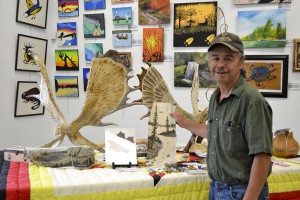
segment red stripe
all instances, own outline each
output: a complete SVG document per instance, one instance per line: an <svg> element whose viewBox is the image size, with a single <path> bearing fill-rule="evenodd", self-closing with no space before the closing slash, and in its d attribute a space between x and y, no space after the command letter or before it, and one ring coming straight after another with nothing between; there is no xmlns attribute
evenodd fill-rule
<svg viewBox="0 0 300 200"><path fill-rule="evenodd" d="M15 162L11 162L10 164L10 168L7 176L6 195L6 199L9 200L30 200L30 183L29 178L28 163Z"/></svg>
<svg viewBox="0 0 300 200"><path fill-rule="evenodd" d="M269 200L288 200L286 199L291 200L300 200L300 190L296 191L287 192L277 193L270 193L269 198Z"/></svg>

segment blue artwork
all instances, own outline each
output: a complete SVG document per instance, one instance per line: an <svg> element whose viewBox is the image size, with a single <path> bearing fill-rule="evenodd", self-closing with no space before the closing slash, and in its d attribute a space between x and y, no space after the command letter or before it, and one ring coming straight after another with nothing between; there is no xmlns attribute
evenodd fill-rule
<svg viewBox="0 0 300 200"><path fill-rule="evenodd" d="M113 20L113 24L116 25L121 25L132 24L132 7L120 7L118 8L112 8L112 12L113 16L112 15Z"/></svg>
<svg viewBox="0 0 300 200"><path fill-rule="evenodd" d="M103 54L103 47L102 43L85 43L85 58L86 62L91 62L94 57L96 53L101 57Z"/></svg>
<svg viewBox="0 0 300 200"><path fill-rule="evenodd" d="M132 34L131 30L114 30L116 31L112 31L113 36L112 38L113 46L116 47L128 47L132 46Z"/></svg>
<svg viewBox="0 0 300 200"><path fill-rule="evenodd" d="M77 37L76 22L68 22L64 23L57 23L57 42L58 46L64 46L77 45Z"/></svg>
<svg viewBox="0 0 300 200"><path fill-rule="evenodd" d="M84 0L84 9L87 10L105 9L106 5L105 7L105 0Z"/></svg>
<svg viewBox="0 0 300 200"><path fill-rule="evenodd" d="M88 83L90 76L90 68L83 68L83 77L84 87L84 91L88 90L87 89Z"/></svg>

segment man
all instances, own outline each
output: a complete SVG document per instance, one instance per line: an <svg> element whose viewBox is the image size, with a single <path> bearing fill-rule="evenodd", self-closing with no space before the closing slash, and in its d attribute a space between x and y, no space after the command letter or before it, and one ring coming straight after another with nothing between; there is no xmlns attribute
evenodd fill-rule
<svg viewBox="0 0 300 200"><path fill-rule="evenodd" d="M209 195L211 200L243 199L243 200L268 199L268 192L267 177L271 173L272 131L272 110L268 103L259 92L245 81L244 60L244 51L242 42L238 36L229 32L225 32L215 37L208 48L209 56L209 65L212 77L217 81L218 87L211 96L209 106L207 121L207 125L188 120L178 113L172 113L171 116L175 118L177 124L195 134L208 139L207 167L209 176L212 180Z"/></svg>

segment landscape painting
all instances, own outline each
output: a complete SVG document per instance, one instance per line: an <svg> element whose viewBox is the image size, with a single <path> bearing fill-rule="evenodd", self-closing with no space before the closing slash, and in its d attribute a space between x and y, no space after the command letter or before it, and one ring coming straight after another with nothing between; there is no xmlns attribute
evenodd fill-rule
<svg viewBox="0 0 300 200"><path fill-rule="evenodd" d="M70 17L79 16L79 7L78 0L58 0L58 16L61 17Z"/></svg>
<svg viewBox="0 0 300 200"><path fill-rule="evenodd" d="M234 0L234 3L232 4L259 4L274 3L291 3L292 0Z"/></svg>
<svg viewBox="0 0 300 200"><path fill-rule="evenodd" d="M170 23L170 0L138 0L138 5L139 11L138 15L139 21L139 25L168 24Z"/></svg>
<svg viewBox="0 0 300 200"><path fill-rule="evenodd" d="M57 23L57 42L58 46L72 46L77 45L77 33L76 22L66 22L62 23Z"/></svg>
<svg viewBox="0 0 300 200"><path fill-rule="evenodd" d="M197 3L174 3L174 26L173 47L207 47L214 38L217 32L217 2L201 2Z"/></svg>
<svg viewBox="0 0 300 200"><path fill-rule="evenodd" d="M196 67L196 64L198 64L199 83L199 87L202 88L213 88L217 87L216 81L212 78L209 68L208 63L208 53L204 52L175 52L174 55L174 86L177 87L191 87L193 82L194 75Z"/></svg>
<svg viewBox="0 0 300 200"><path fill-rule="evenodd" d="M150 62L163 62L164 60L164 29L162 28L144 28L143 31L143 61Z"/></svg>
<svg viewBox="0 0 300 200"><path fill-rule="evenodd" d="M116 8L112 8L112 15L113 25L127 25L132 24L132 7L118 7Z"/></svg>
<svg viewBox="0 0 300 200"><path fill-rule="evenodd" d="M57 97L79 97L78 81L78 77L76 76L54 76L55 82L55 92Z"/></svg>
<svg viewBox="0 0 300 200"><path fill-rule="evenodd" d="M104 14L102 13L98 13L100 14L84 14L83 17L84 36L84 38L105 38L105 25Z"/></svg>
<svg viewBox="0 0 300 200"><path fill-rule="evenodd" d="M55 50L55 58L56 70L59 71L79 71L79 59L78 50L76 49L67 49L63 50L63 49L61 50Z"/></svg>
<svg viewBox="0 0 300 200"><path fill-rule="evenodd" d="M272 10L266 10L244 11L238 11L238 33L243 43L245 48L270 48L285 47L286 43L286 9L274 9Z"/></svg>
<svg viewBox="0 0 300 200"><path fill-rule="evenodd" d="M103 55L103 44L101 43L85 43L85 58L86 62L90 63L92 61L96 54L98 55L96 56L102 57Z"/></svg>
<svg viewBox="0 0 300 200"><path fill-rule="evenodd" d="M112 42L114 47L131 47L132 45L132 31L130 30L113 30L112 33Z"/></svg>
<svg viewBox="0 0 300 200"><path fill-rule="evenodd" d="M93 10L100 9L104 9L106 8L105 1L106 0L84 0L84 10Z"/></svg>

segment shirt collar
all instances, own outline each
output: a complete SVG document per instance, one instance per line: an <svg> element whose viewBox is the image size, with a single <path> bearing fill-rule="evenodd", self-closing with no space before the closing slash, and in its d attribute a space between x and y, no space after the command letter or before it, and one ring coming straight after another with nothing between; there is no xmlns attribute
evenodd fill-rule
<svg viewBox="0 0 300 200"><path fill-rule="evenodd" d="M227 98L232 94L237 96L241 96L239 95L241 94L243 89L242 85L245 83L245 79L240 75L238 80L232 88L225 97L226 98ZM215 95L219 95L220 91L218 87L215 92L214 91Z"/></svg>

